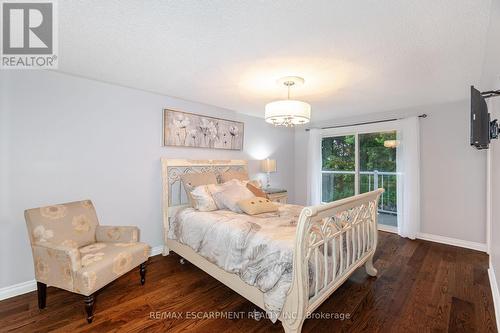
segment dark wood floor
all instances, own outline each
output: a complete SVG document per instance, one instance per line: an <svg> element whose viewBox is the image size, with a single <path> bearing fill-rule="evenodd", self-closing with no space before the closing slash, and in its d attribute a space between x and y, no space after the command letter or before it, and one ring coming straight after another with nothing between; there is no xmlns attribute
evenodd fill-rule
<svg viewBox="0 0 500 333"><path fill-rule="evenodd" d="M488 257L484 253L420 240L412 241L390 234L381 232L375 263L379 271L378 278L369 278L361 268L315 312L325 314L342 313L351 315L347 320L308 319L305 324L302 332L496 332L494 311L487 272ZM264 319L256 321L246 315L239 319L187 319L188 313L221 311L225 312L248 313L259 309L219 282L189 263L181 265L176 254L167 257L157 256L150 260L146 285L141 288L137 269L131 272L107 287L98 295L94 323L86 324L82 297L74 294L53 288L48 288L47 308L39 312L35 292L23 295L0 302L0 331L41 332L53 331L66 332L184 332L282 332L282 326ZM151 312L179 312L179 319L151 319Z"/></svg>

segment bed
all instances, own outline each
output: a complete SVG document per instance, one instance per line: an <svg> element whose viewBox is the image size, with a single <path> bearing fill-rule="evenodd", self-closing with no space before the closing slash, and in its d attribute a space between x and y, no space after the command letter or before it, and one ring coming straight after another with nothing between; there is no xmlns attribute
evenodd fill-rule
<svg viewBox="0 0 500 333"><path fill-rule="evenodd" d="M377 208L382 189L322 205L306 207L290 205L281 205L278 212L252 216L225 211L199 212L190 207L180 179L181 174L190 173L241 171L247 169L247 162L243 160L183 160L162 158L164 256L173 251L229 287L268 313L269 319L281 321L285 332L300 332L305 319L345 281L359 267L364 265L369 276L376 276L377 272L373 265L373 257L377 243ZM264 261L273 256L280 259ZM221 252L222 245L230 250Z"/></svg>

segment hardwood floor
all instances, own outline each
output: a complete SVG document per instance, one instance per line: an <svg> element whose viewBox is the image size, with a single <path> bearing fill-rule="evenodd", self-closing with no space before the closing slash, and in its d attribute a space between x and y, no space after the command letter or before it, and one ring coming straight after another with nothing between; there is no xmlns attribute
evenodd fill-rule
<svg viewBox="0 0 500 333"><path fill-rule="evenodd" d="M420 240L412 241L387 233L380 232L379 244L375 259L375 266L379 272L378 278L370 278L361 268L315 312L314 316L327 315L338 313L349 314L349 319L307 319L302 332L497 332L493 304L487 273L488 259L485 253ZM38 332L144 332L282 332L282 326L265 319L258 321L248 317L248 313L260 310L230 289L189 263L181 266L178 255L172 254L167 257L158 256L151 258L147 269L146 284L141 287L138 270L132 271L104 289L97 295L94 320L91 325L86 322L82 296L50 287L47 290L47 304L44 310L38 310L36 291L0 302L0 331ZM244 313L240 319L191 319L186 317L215 314L214 311L237 314ZM171 319L164 318L167 312Z"/></svg>

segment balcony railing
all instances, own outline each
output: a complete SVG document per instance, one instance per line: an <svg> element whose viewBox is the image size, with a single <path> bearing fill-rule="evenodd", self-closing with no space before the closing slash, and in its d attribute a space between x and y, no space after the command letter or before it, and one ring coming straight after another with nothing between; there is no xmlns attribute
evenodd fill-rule
<svg viewBox="0 0 500 333"><path fill-rule="evenodd" d="M397 198L397 172L383 172L375 170L376 171L360 171L360 193L368 192L378 188L384 188L385 190L379 201L379 212L390 214L397 214L397 206L396 202ZM354 193L354 179L355 171L337 171L323 170L321 174L326 174L330 175L331 179L329 179L330 185L332 190L335 191L335 175L353 175L352 182L352 188Z"/></svg>

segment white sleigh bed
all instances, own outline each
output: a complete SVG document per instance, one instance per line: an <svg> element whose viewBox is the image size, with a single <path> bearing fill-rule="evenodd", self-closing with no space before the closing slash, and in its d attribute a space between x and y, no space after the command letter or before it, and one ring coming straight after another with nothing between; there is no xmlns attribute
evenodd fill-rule
<svg viewBox="0 0 500 333"><path fill-rule="evenodd" d="M304 207L300 213L297 223L293 251L292 281L279 318L286 332L300 332L305 319L311 313L324 301L359 267L364 265L369 275L376 276L377 272L373 265L373 257L377 244L377 209L379 197L384 190L380 189L375 191L355 196L323 205ZM172 250L264 310L264 293L256 287L246 283L236 274L227 272L207 260L190 247L168 237L171 218L181 209L188 207L188 200L180 179L181 174L214 171L218 172L247 170L247 162L243 160L183 160L162 158L163 200L164 255L168 255ZM310 284L311 265L315 273L313 277L315 283ZM319 267L335 267L333 270ZM330 249L338 249L328 253ZM333 263L327 264L327 259Z"/></svg>

